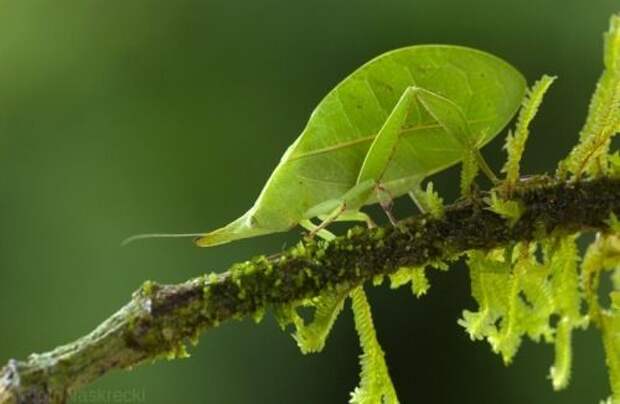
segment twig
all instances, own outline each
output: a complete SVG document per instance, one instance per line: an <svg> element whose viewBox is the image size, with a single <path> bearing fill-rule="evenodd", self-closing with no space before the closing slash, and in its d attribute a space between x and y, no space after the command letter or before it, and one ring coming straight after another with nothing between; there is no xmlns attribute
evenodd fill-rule
<svg viewBox="0 0 620 404"><path fill-rule="evenodd" d="M0 404L16 404L31 403L52 404L65 403L73 392L115 369L128 369L144 362L166 357L184 356L184 343L196 341L200 333L229 319L239 319L262 312L269 307L296 302L330 289L348 288L362 283L376 276L389 274L404 266L418 266L439 260L453 258L470 249L489 249L513 242L539 239L552 232L605 231L611 212L620 213L620 179L601 178L596 180L571 183L555 182L551 180L523 182L513 195L523 206L524 212L519 221L512 226L503 218L487 209L480 196L448 207L442 220L421 216L403 221L396 227L389 226L370 229L355 227L346 235L329 242L306 240L272 258L261 257L236 265L221 275L207 275L176 285L161 285L149 281L134 293L130 302L89 334L71 343L42 354L34 354L24 361L11 360L0 372Z"/></svg>

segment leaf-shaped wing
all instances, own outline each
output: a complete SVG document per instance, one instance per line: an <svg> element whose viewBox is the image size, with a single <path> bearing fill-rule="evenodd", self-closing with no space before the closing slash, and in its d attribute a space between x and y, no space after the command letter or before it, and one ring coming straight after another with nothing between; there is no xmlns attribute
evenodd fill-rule
<svg viewBox="0 0 620 404"><path fill-rule="evenodd" d="M411 86L421 87L449 99L461 108L475 138L473 143L479 148L494 137L509 121L520 105L525 89L525 80L519 72L507 63L493 55L469 48L445 45L421 45L395 50L379 56L358 69L333 89L320 103L312 114L302 134L286 152L251 209L243 216L230 224L198 239L197 245L210 246L238 239L290 229L303 219L330 212L318 212L316 206L330 206L324 202L339 198L354 186L369 147L405 90ZM424 178L459 161L463 153L463 146L451 136L427 113L420 108L412 108L401 132L401 138L382 180L394 195L402 195Z"/></svg>

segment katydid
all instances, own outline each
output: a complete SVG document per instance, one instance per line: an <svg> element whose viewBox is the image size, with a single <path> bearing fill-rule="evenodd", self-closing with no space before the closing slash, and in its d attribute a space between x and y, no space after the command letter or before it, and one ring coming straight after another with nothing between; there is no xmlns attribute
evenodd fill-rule
<svg viewBox="0 0 620 404"><path fill-rule="evenodd" d="M384 201L387 195L395 197L416 191L425 178L458 162L468 153L478 161L482 170L491 175L478 150L502 130L516 112L524 96L526 83L522 75L508 63L488 53L464 47L447 45L419 45L391 51L372 60L354 72L334 88L320 103L311 115L303 132L287 150L251 209L230 224L211 232L202 234L154 234L135 236L131 238L197 236L196 244L202 247L218 245L235 240L289 230L299 225L317 232L333 220L371 220L359 210L365 205ZM322 226L314 226L310 220L317 217L323 220Z"/></svg>

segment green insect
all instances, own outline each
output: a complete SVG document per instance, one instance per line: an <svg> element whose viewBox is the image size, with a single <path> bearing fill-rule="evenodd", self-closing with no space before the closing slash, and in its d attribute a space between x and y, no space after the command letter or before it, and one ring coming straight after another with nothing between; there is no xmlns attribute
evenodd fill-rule
<svg viewBox="0 0 620 404"><path fill-rule="evenodd" d="M478 151L503 129L518 109L525 92L526 82L522 75L508 63L490 54L469 48L445 45L419 45L391 51L372 60L354 72L334 88L320 103L311 115L303 132L287 150L251 209L228 225L206 234L153 234L136 236L131 239L151 237L197 236L196 245L203 247L218 245L235 240L289 230L298 225L315 232L322 232L323 227L335 220L370 220L359 208L376 202L387 206L387 200L409 193L415 198L421 183L425 178L463 160L465 155L473 156L485 173L489 171ZM317 226L312 220L319 217L323 222Z"/></svg>

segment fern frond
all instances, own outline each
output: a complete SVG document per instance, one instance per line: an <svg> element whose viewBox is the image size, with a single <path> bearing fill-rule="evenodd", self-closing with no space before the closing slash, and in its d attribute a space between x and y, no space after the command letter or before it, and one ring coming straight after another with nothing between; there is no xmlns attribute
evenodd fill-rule
<svg viewBox="0 0 620 404"><path fill-rule="evenodd" d="M355 326L359 336L362 353L360 357L361 371L359 386L351 393L350 403L363 404L398 404L398 399L389 374L383 351L377 339L370 308L366 295L362 287L358 287L351 292L352 306L354 316Z"/></svg>
<svg viewBox="0 0 620 404"><path fill-rule="evenodd" d="M434 218L439 219L443 217L444 209L443 200L436 191L434 191L432 182L427 182L426 190L422 190L421 187L414 187L409 193L410 197L422 213L429 213Z"/></svg>
<svg viewBox="0 0 620 404"><path fill-rule="evenodd" d="M520 258L518 258L508 280L508 290L500 324L497 334L489 337L488 339L494 351L501 354L503 359L504 363L509 364L518 350L521 344L522 336L525 332L523 324L526 320L527 312L527 308L520 296L522 285L522 279L528 267L526 258L522 258L520 253Z"/></svg>
<svg viewBox="0 0 620 404"><path fill-rule="evenodd" d="M395 289L405 284L410 282L411 284L412 293L418 298L426 294L431 287L425 272L425 267L402 267L397 271L390 275L390 288Z"/></svg>
<svg viewBox="0 0 620 404"><path fill-rule="evenodd" d="M575 328L585 326L588 319L581 314L581 296L579 286L579 275L577 269L579 254L574 235L559 239L547 258L552 274L551 282L553 294L555 310L560 319L556 327L555 344L555 356L554 363L550 370L550 376L554 390L560 390L566 387L570 381L572 362L572 333Z"/></svg>
<svg viewBox="0 0 620 404"><path fill-rule="evenodd" d="M600 319L601 309L598 297L598 290L600 282L601 272L608 270L617 270L620 266L620 237L616 234L598 234L596 240L588 246L582 264L582 286L585 295L585 299L588 304L588 313L591 319L596 323Z"/></svg>
<svg viewBox="0 0 620 404"><path fill-rule="evenodd" d="M469 268L472 294L479 306L477 311L463 311L463 318L459 320L458 324L464 327L472 340L477 340L495 337L497 333L496 320L505 312L506 300L510 287L510 268L502 258L503 251L498 250L487 255L478 251L469 252L467 264Z"/></svg>
<svg viewBox="0 0 620 404"><path fill-rule="evenodd" d="M550 272L549 266L543 265L536 260L534 250L536 246L533 245L531 249L527 254L527 257L521 258L519 264L523 266L521 277L521 288L523 299L525 303L525 317L521 322L520 328L533 340L537 342L542 338L550 343L553 339L553 330L550 324L550 317L555 311L554 301L551 283L549 278Z"/></svg>
<svg viewBox="0 0 620 404"><path fill-rule="evenodd" d="M490 198L486 199L487 204L489 205L487 209L496 213L506 219L511 227L518 221L523 213L523 209L522 205L519 201L513 200L508 200L498 197L497 192L492 192Z"/></svg>
<svg viewBox="0 0 620 404"><path fill-rule="evenodd" d="M601 330L612 391L612 396L609 400L613 403L620 403L620 291L617 290L618 282L614 280L615 290L610 293L611 306L608 310L601 308L598 298L598 289L601 273L606 270L613 270L615 278L620 267L620 238L617 234L597 235L596 239L587 249L582 266L582 285L585 293L585 297L588 304L589 316L592 321L598 325Z"/></svg>
<svg viewBox="0 0 620 404"><path fill-rule="evenodd" d="M575 236L565 236L558 239L552 250L547 252L547 260L552 274L551 283L554 301L554 305L558 313L574 324L580 323L583 319L581 312L581 297L579 287L579 277L577 265L579 258L579 251L576 243Z"/></svg>
<svg viewBox="0 0 620 404"><path fill-rule="evenodd" d="M523 101L519 114L515 131L507 136L505 146L508 155L507 160L502 170L506 174L505 187L510 192L514 187L520 176L520 163L525 147L526 142L529 135L529 125L537 113L546 92L556 78L551 76L543 75L528 91Z"/></svg>
<svg viewBox="0 0 620 404"><path fill-rule="evenodd" d="M293 336L297 343L300 349L304 354L322 351L325 345L326 340L332 328L335 321L342 310L348 291L335 291L324 294L312 300L312 304L315 308L313 321L308 325L297 323L296 331Z"/></svg>
<svg viewBox="0 0 620 404"><path fill-rule="evenodd" d="M609 375L612 393L610 400L613 404L620 403L620 292L615 291L610 294L612 305L611 309L604 312L601 317L601 327L603 343L605 351L606 361L609 371Z"/></svg>
<svg viewBox="0 0 620 404"><path fill-rule="evenodd" d="M612 154L608 154L607 158L609 165L609 170L608 175L613 178L619 178L620 176L620 154L617 150Z"/></svg>
<svg viewBox="0 0 620 404"><path fill-rule="evenodd" d="M588 314L591 320L598 324L600 317L600 307L598 295L598 290L601 272L604 268L605 252L605 238L597 234L597 239L589 245L585 253L581 269L582 273L582 287L584 291L585 299L588 305Z"/></svg>
<svg viewBox="0 0 620 404"><path fill-rule="evenodd" d="M615 15L611 17L609 30L605 35L604 63L605 69L598 83L590 104L586 122L580 134L580 142L560 165L560 174L564 175L567 171L579 178L584 172L594 176L606 173L607 169L607 154L612 137L620 130L620 16Z"/></svg>
<svg viewBox="0 0 620 404"><path fill-rule="evenodd" d="M570 379L572 364L572 325L570 321L567 317L564 317L558 322L555 335L555 354L554 363L550 370L550 376L554 390L560 390L567 387Z"/></svg>
<svg viewBox="0 0 620 404"><path fill-rule="evenodd" d="M443 217L444 213L444 207L443 200L436 191L434 191L432 182L428 182L426 187L425 194L426 204L428 211L433 218L439 219Z"/></svg>
<svg viewBox="0 0 620 404"><path fill-rule="evenodd" d="M500 353L505 363L510 363L519 348L524 334L537 341L541 336L550 341L554 333L549 324L549 318L554 310L551 288L547 279L548 273L542 265L538 264L535 255L536 244L518 244L515 249L496 250L486 255L480 252L470 252L468 262L470 273L472 294L479 306L477 311L463 311L463 317L458 323L465 328L472 340L486 339L496 353Z"/></svg>
<svg viewBox="0 0 620 404"><path fill-rule="evenodd" d="M609 218L606 222L609 226L609 228L612 232L620 235L620 222L615 214L612 211Z"/></svg>
<svg viewBox="0 0 620 404"><path fill-rule="evenodd" d="M292 303L288 304L285 304L274 307L273 312L277 323L283 331L290 325L292 325L297 329L304 326L304 321L302 317L298 314L297 309L298 306L303 305L303 303Z"/></svg>

